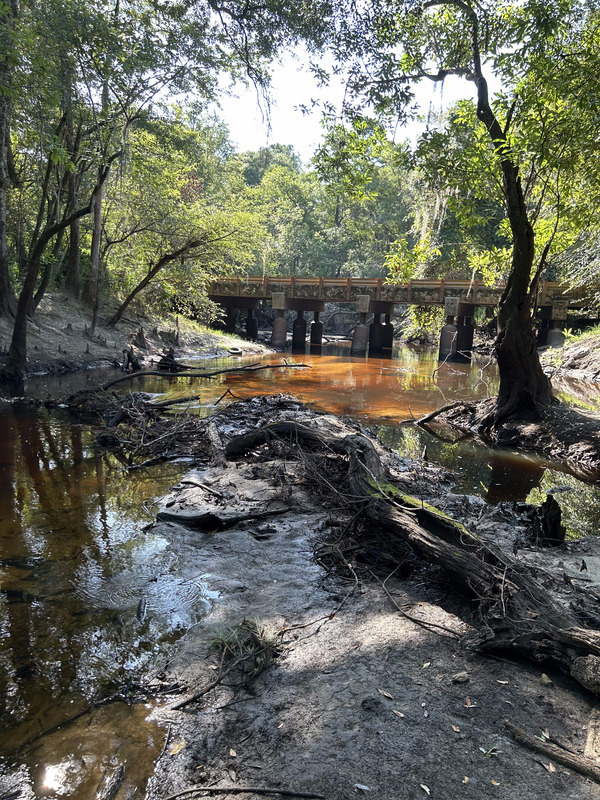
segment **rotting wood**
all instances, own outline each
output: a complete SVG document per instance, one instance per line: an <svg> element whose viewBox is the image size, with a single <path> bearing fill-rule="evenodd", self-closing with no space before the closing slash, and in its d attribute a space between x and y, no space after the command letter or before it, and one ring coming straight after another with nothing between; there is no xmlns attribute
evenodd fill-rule
<svg viewBox="0 0 600 800"><path fill-rule="evenodd" d="M206 428L206 433L216 467L224 467L226 463L226 459L224 454L222 442L219 432L213 419L208 421Z"/></svg>
<svg viewBox="0 0 600 800"><path fill-rule="evenodd" d="M106 770L103 776L94 796L94 800L114 800L120 788L125 776L125 770L123 765L119 764L116 768Z"/></svg>
<svg viewBox="0 0 600 800"><path fill-rule="evenodd" d="M197 787L181 791L168 796L163 800L177 800L177 798L188 797L194 794L241 794L250 793L263 795L270 794L296 798L307 798L310 800L326 800L325 796L317 793L296 791L266 787L244 786L213 787Z"/></svg>
<svg viewBox="0 0 600 800"><path fill-rule="evenodd" d="M600 766L590 759L570 752L556 744L552 744L529 734L506 720L504 724L517 742L531 749L544 755L550 759L577 772L582 775L600 783Z"/></svg>
<svg viewBox="0 0 600 800"><path fill-rule="evenodd" d="M172 522L191 529L207 532L221 531L234 526L243 521L261 519L283 514L290 510L287 508L268 511L259 511L242 514L234 514L207 512L196 514L180 514L166 511L157 513L157 521Z"/></svg>
<svg viewBox="0 0 600 800"><path fill-rule="evenodd" d="M403 494L390 483L378 454L368 437L356 434L340 437L290 421L280 421L252 431L229 442L225 452L229 459L241 456L262 444L286 438L294 447L304 443L348 457L345 492L364 503L363 513L371 528L386 538L386 550L392 554L404 555L406 544L417 557L441 567L460 590L479 602L475 618L476 632L465 639L465 644L482 652L518 654L536 663L548 663L569 674L595 694L600 695L600 631L583 627L591 623L600 625L600 609L596 600L578 587L570 586L570 608L555 601L526 564L476 535L435 508Z"/></svg>

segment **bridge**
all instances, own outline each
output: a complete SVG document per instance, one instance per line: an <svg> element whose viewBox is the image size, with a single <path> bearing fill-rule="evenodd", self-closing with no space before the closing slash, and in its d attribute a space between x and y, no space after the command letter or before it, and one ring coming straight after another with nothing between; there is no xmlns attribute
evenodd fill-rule
<svg viewBox="0 0 600 800"><path fill-rule="evenodd" d="M368 345L372 353L391 347L393 340L391 317L397 305L444 306L447 319L440 341L440 358L469 358L473 340L473 315L476 307L497 307L505 285L501 283L491 287L478 280L414 280L401 284L389 284L385 279L278 277L265 276L214 280L209 287L209 297L226 310L226 330L234 331L237 309L247 309L246 329L249 338L257 338L257 321L253 313L261 301L270 301L277 314L273 324L272 345L280 347L286 344L287 324L283 314L288 310L298 312L292 331L292 346L304 347L307 330L305 312L312 312L314 316L310 332L311 345L321 345L323 327L320 318L326 302L355 305L359 318L354 334L352 349L353 354L365 354ZM569 309L582 309L589 303L589 294L583 289L556 282L541 282L538 292L538 302L540 321L539 344L560 344L564 338L561 328ZM370 312L375 316L369 327L365 320Z"/></svg>

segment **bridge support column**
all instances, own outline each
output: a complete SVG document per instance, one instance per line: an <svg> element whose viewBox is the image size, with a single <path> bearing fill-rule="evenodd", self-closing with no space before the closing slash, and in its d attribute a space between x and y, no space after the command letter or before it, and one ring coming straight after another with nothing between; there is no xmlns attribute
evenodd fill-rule
<svg viewBox="0 0 600 800"><path fill-rule="evenodd" d="M359 295L357 298L357 310L359 314L359 322L355 327L351 349L351 355L365 355L369 341L369 329L366 323L366 318L369 311L370 301L369 295Z"/></svg>
<svg viewBox="0 0 600 800"><path fill-rule="evenodd" d="M563 322L560 320L553 320L553 326L547 332L547 346L555 348L562 348L565 342L565 335L562 329Z"/></svg>
<svg viewBox="0 0 600 800"><path fill-rule="evenodd" d="M273 322L271 341L271 346L278 348L285 348L287 340L288 325L287 320L284 315L285 314L286 302L285 294L282 292L272 293L272 308L278 313Z"/></svg>
<svg viewBox="0 0 600 800"><path fill-rule="evenodd" d="M369 354L381 352L383 345L383 327L381 323L381 313L374 313L374 319L369 328Z"/></svg>
<svg viewBox="0 0 600 800"><path fill-rule="evenodd" d="M473 323L474 305L459 303L458 315L456 324L457 330L456 349L456 353L453 360L460 362L468 363L471 361L474 333L475 329Z"/></svg>
<svg viewBox="0 0 600 800"><path fill-rule="evenodd" d="M303 311L297 311L297 318L293 321L292 334L292 350L304 350L306 342L307 323Z"/></svg>
<svg viewBox="0 0 600 800"><path fill-rule="evenodd" d="M274 319L271 338L271 345L274 347L284 348L286 344L287 340L288 324L287 320L284 316L284 311L280 309L277 313L277 317Z"/></svg>
<svg viewBox="0 0 600 800"><path fill-rule="evenodd" d="M564 323L567 319L568 301L555 301L552 306L545 306L540 309L541 323L538 333L537 342L538 346L548 346L556 348L560 348L564 345L565 337L563 330Z"/></svg>
<svg viewBox="0 0 600 800"><path fill-rule="evenodd" d="M440 344L438 358L439 361L454 360L457 348L457 340L458 332L455 323L455 318L458 313L459 301L459 297L449 297L445 299L445 305L446 323L442 328L440 335Z"/></svg>
<svg viewBox="0 0 600 800"><path fill-rule="evenodd" d="M454 323L454 315L447 315L446 320L446 324L442 327L440 335L440 342L438 358L439 361L454 360L456 352L457 334L457 327Z"/></svg>
<svg viewBox="0 0 600 800"><path fill-rule="evenodd" d="M384 350L392 349L394 340L394 328L391 322L391 314L385 314L384 318L386 323L383 326L383 330L382 345Z"/></svg>
<svg viewBox="0 0 600 800"><path fill-rule="evenodd" d="M314 311L314 318L310 328L310 342L311 346L321 346L322 344L323 324L320 320L320 311Z"/></svg>
<svg viewBox="0 0 600 800"><path fill-rule="evenodd" d="M237 309L230 307L226 307L225 311L226 313L224 325L224 332L231 334L235 334L236 328Z"/></svg>
<svg viewBox="0 0 600 800"><path fill-rule="evenodd" d="M249 307L245 324L246 328L246 337L251 341L256 341L258 337L258 321L256 317L254 317L253 309Z"/></svg>

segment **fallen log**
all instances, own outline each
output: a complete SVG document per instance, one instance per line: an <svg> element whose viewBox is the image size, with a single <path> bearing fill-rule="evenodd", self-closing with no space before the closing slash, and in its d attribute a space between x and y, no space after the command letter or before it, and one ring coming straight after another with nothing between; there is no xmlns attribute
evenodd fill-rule
<svg viewBox="0 0 600 800"><path fill-rule="evenodd" d="M114 800L120 788L125 776L125 770L123 765L119 764L116 768L112 769L106 770L103 776L94 796L94 800Z"/></svg>
<svg viewBox="0 0 600 800"><path fill-rule="evenodd" d="M441 567L459 591L479 602L474 620L477 630L464 644L481 651L521 656L536 663L549 664L570 675L596 695L600 695L600 607L597 596L572 585L568 587L569 594L556 601L535 575L535 570L495 545L485 541L435 508L403 494L393 485L373 444L366 436L359 434L340 437L291 421L280 421L252 431L229 442L224 450L228 459L239 457L260 445L282 439L297 447L302 443L347 457L346 485L340 490L364 501L362 513L371 528L385 538L385 551L402 559L407 545L417 557ZM561 581L554 588L559 594ZM596 629L586 627L591 622Z"/></svg>
<svg viewBox="0 0 600 800"><path fill-rule="evenodd" d="M242 514L223 512L216 513L212 512L207 512L191 514L169 512L165 511L157 513L157 520L175 523L191 529L206 532L221 531L233 527L243 521L262 519L285 513L290 509L286 508L268 511L259 511Z"/></svg>
<svg viewBox="0 0 600 800"><path fill-rule="evenodd" d="M541 754L554 761L600 783L600 766L591 759L570 752L556 744L545 741L540 738L527 733L506 720L504 724L518 743Z"/></svg>
<svg viewBox="0 0 600 800"><path fill-rule="evenodd" d="M261 365L255 363L249 365L227 368L208 372L204 371L187 369L186 371L172 372L153 370L141 371L128 374L122 376L104 383L98 388L105 390L119 384L136 378L151 377L158 377L166 379L188 378L186 377L212 379L223 374L234 373L254 372L269 369L294 369L309 368L309 365L301 363L297 364L277 364Z"/></svg>

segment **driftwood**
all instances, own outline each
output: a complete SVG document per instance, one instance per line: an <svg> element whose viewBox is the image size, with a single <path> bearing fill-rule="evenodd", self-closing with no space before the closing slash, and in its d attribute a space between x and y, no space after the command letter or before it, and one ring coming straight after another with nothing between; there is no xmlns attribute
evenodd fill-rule
<svg viewBox="0 0 600 800"><path fill-rule="evenodd" d="M531 735L506 720L505 725L517 742L543 755L556 762L600 783L600 766L592 760L570 752L556 744Z"/></svg>
<svg viewBox="0 0 600 800"><path fill-rule="evenodd" d="M155 370L144 371L128 374L104 383L99 388L105 390L124 382L135 378L146 377L158 377L166 379L173 379L187 377L210 379L223 374L234 373L252 372L269 369L294 369L309 368L309 365L301 363L297 364L279 364L261 365L255 362L254 364L217 370L210 372L205 372L198 370L191 370L176 372L170 372Z"/></svg>
<svg viewBox="0 0 600 800"><path fill-rule="evenodd" d="M116 768L112 769L106 770L103 776L94 796L94 800L114 800L119 790L124 779L125 773L123 765L119 764Z"/></svg>
<svg viewBox="0 0 600 800"><path fill-rule="evenodd" d="M207 532L221 531L234 526L243 521L250 520L261 519L285 513L290 509L287 508L283 509L268 511L257 511L253 513L239 514L223 512L218 514L211 512L196 514L175 513L166 511L157 513L157 520L176 523L185 527L196 530Z"/></svg>
<svg viewBox="0 0 600 800"><path fill-rule="evenodd" d="M556 601L536 578L534 569L492 544L483 540L433 507L404 495L390 483L378 453L368 438L359 434L339 437L288 420L271 424L233 440L226 446L226 457L235 458L264 443L283 438L294 443L306 443L347 457L346 491L364 502L363 514L373 528L386 537L386 551L401 558L408 546L417 557L440 566L463 593L478 601L478 610L473 622L479 629L466 643L480 651L517 655L538 663L550 664L569 674L595 694L600 695L600 631L584 626L600 624L600 606L597 596L587 588L586 594L574 585L568 587L570 604Z"/></svg>

